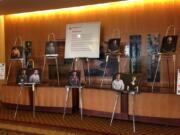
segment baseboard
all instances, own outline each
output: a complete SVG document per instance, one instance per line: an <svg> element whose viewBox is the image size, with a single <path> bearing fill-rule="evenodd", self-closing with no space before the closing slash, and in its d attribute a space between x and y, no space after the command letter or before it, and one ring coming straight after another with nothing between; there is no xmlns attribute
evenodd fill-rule
<svg viewBox="0 0 180 135"><path fill-rule="evenodd" d="M47 112L48 112L63 113L64 111L64 107L48 107L36 106L35 109L36 111ZM30 105L19 105L19 109L23 110L32 111L32 108L34 108ZM16 104L6 103L0 103L4 106L2 107L6 107L10 109L15 109L16 108ZM66 108L66 113L71 114L73 110L72 108Z"/></svg>

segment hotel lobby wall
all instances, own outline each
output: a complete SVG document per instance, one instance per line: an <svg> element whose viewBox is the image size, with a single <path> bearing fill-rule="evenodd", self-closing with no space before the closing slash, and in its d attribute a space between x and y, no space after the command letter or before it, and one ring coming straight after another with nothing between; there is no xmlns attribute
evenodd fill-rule
<svg viewBox="0 0 180 135"><path fill-rule="evenodd" d="M31 40L33 43L33 57L36 58L35 64L38 68L42 65L43 61L42 57L44 52L44 44L47 39L47 35L53 31L56 35L56 39L65 39L65 34L66 24L72 23L87 22L97 21L101 22L102 27L101 32L101 44L103 44L103 41L107 41L112 35L113 29L119 29L122 41L129 45L129 35L140 34L142 35L142 39L141 56L143 57L142 64L142 71L145 75L143 76L146 77L146 62L147 52L146 39L146 35L150 33L160 33L162 37L165 33L167 27L172 24L177 28L177 32L179 35L180 21L180 2L177 0L163 0L165 1L157 0L146 0L143 2L129 2L127 1L110 4L92 6L68 9L61 10L56 12L55 11L40 13L35 13L16 15L5 15L5 36L6 60L7 64L11 48L15 39L18 35L22 36L23 40ZM165 66L161 66L161 84L167 84L166 70ZM179 45L180 41L179 39L177 48L177 52L180 52L180 48ZM176 68L180 67L180 61L177 61L177 65ZM180 54L177 53L178 58Z"/></svg>

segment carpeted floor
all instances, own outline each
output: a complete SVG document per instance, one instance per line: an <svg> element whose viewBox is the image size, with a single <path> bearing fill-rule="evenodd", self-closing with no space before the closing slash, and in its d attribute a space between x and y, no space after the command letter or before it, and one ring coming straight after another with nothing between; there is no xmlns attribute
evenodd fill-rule
<svg viewBox="0 0 180 135"><path fill-rule="evenodd" d="M24 132L18 131L17 132L14 128L13 130L9 129L0 129L0 135L41 135L43 134L30 133L23 131Z"/></svg>
<svg viewBox="0 0 180 135"><path fill-rule="evenodd" d="M112 126L109 126L110 119L93 117L84 116L82 121L80 118L80 114L76 113L72 115L67 115L63 119L62 114L54 113L36 112L36 116L34 119L31 111L19 111L15 120L13 118L14 114L14 110L7 109L3 108L0 108L0 118L1 122L9 124L14 125L17 127L17 125L27 127L33 129L26 129L24 130L25 132L29 131L29 133L43 134L52 135L64 135L98 135L129 135L133 134L132 129L132 122L125 121L119 120L114 120ZM147 124L141 123L136 123L136 134L139 135L180 135L180 127L170 127L162 125ZM4 128L0 126L0 128L5 129L6 129L4 126ZM17 130L18 131L24 132L23 131L23 130ZM14 131L15 128L10 129ZM36 131L42 131L40 132L34 132Z"/></svg>

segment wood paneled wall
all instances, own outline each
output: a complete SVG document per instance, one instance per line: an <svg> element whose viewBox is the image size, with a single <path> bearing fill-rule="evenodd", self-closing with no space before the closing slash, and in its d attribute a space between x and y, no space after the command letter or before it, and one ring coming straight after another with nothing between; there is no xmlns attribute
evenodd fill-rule
<svg viewBox="0 0 180 135"><path fill-rule="evenodd" d="M152 117L165 118L173 118L178 119L180 118L180 114L179 101L180 100L179 96L172 94L166 94L148 93L142 93L140 94L135 96L134 105L135 111L135 115L138 116ZM133 98L131 94L129 97L129 115L133 115Z"/></svg>
<svg viewBox="0 0 180 135"><path fill-rule="evenodd" d="M33 55L36 59L35 60L37 66L42 65L42 58L44 51L44 44L47 39L47 35L53 31L56 35L56 39L65 39L65 34L66 24L72 23L97 21L101 22L101 41L107 40L112 37L112 33L114 29L119 29L122 41L129 45L129 35L138 34L142 34L142 39L141 56L143 57L142 62L142 67L144 76L146 79L146 60L147 52L146 39L146 35L150 33L160 33L161 37L165 34L166 28L170 25L174 25L177 29L177 34L180 33L180 0L145 0L143 1L130 1L124 1L108 4L91 6L75 8L56 10L58 11L39 12L35 13L14 15L9 15L5 16L5 32L6 54L6 60L7 64L11 48L15 39L18 35L22 36L23 40L31 40L33 43ZM163 66L161 66L161 83L167 83L166 74L166 68ZM177 59L180 55L179 53L180 51L180 41L179 39L177 49ZM176 68L180 67L180 62L178 59Z"/></svg>

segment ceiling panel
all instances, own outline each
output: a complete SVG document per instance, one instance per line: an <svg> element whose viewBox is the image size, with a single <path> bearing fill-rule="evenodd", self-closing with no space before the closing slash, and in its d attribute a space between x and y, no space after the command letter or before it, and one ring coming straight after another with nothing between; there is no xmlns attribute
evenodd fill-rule
<svg viewBox="0 0 180 135"><path fill-rule="evenodd" d="M1 15L4 14L21 13L24 12L37 11L42 10L53 9L69 7L80 6L85 5L89 5L99 3L103 3L110 2L121 1L119 0L0 0L0 13Z"/></svg>

